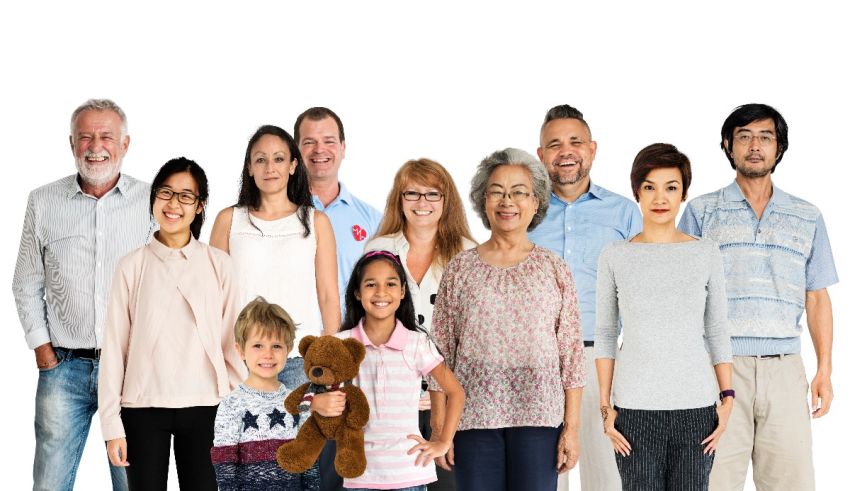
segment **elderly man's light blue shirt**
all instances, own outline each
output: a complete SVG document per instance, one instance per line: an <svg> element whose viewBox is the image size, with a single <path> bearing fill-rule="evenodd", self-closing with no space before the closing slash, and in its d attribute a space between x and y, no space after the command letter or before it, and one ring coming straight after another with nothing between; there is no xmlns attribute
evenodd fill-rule
<svg viewBox="0 0 850 491"><path fill-rule="evenodd" d="M574 277L580 304L583 337L585 341L594 341L596 318L596 277L599 254L604 246L613 241L629 239L642 230L642 217L636 204L631 200L591 183L588 190L571 204L552 193L546 217L529 235L530 240L553 251L567 262Z"/></svg>
<svg viewBox="0 0 850 491"><path fill-rule="evenodd" d="M800 336L801 330L800 321L805 308L805 292L821 289L837 283L838 278L824 221L820 212L814 205L782 191L774 185L772 195L760 219L745 198L736 181L725 188L696 198L686 208L678 226L683 232L712 239L718 243L723 254L733 355L744 356L799 353L801 349Z"/></svg>
<svg viewBox="0 0 850 491"><path fill-rule="evenodd" d="M317 196L313 196L313 203L317 210L324 212L330 220L334 233L337 252L338 278L341 301L341 308L344 312L344 294L350 276L354 266L362 254L366 243L377 233L382 217L381 213L373 207L351 194L341 181L339 195L326 208Z"/></svg>

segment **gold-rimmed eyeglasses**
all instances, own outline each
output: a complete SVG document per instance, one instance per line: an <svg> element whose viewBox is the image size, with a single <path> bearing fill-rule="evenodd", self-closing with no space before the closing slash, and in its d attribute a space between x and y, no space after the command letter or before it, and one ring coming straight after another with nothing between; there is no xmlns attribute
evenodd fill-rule
<svg viewBox="0 0 850 491"><path fill-rule="evenodd" d="M533 194L525 191L517 190L507 192L495 190L485 192L485 198L492 202L500 202L508 196L512 202L517 203L524 201Z"/></svg>

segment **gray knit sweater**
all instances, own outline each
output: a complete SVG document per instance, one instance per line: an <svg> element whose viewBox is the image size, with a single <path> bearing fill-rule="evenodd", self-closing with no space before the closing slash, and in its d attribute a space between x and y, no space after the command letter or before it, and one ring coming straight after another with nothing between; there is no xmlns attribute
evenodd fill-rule
<svg viewBox="0 0 850 491"><path fill-rule="evenodd" d="M633 409L666 410L705 407L717 401L718 389L713 365L732 361L730 338L728 331L723 261L716 242L705 239L676 243L634 243L626 241L614 242L605 247L600 255L597 277L597 328L595 336L596 358L611 358L616 360L613 387L613 403L620 407ZM618 319L622 321L623 346L617 347Z"/></svg>

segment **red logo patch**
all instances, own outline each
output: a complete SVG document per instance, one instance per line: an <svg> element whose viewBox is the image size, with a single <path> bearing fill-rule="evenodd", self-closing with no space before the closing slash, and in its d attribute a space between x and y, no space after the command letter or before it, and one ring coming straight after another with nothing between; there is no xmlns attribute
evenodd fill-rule
<svg viewBox="0 0 850 491"><path fill-rule="evenodd" d="M358 225L353 225L352 230L353 236L357 242L362 241L367 237L367 233L365 229Z"/></svg>

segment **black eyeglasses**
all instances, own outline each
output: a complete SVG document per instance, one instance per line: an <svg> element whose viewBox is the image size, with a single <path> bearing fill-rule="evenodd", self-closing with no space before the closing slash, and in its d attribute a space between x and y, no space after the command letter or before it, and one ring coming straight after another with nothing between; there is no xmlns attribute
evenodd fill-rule
<svg viewBox="0 0 850 491"><path fill-rule="evenodd" d="M199 196L187 191L180 192L176 192L171 189L165 187L161 187L156 190L155 194L156 198L169 201L176 195L179 203L188 205L192 205L198 202Z"/></svg>
<svg viewBox="0 0 850 491"><path fill-rule="evenodd" d="M435 191L430 191L425 193L421 193L414 191L405 191L401 193L404 200L409 201L418 201L424 196L426 201L433 202L439 201L443 198L443 194L439 192Z"/></svg>

